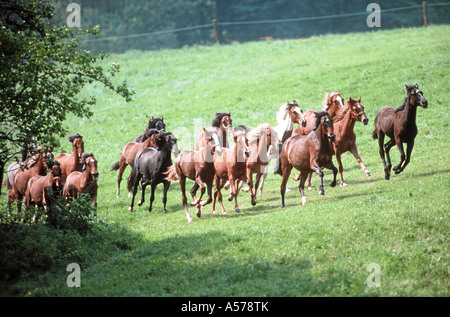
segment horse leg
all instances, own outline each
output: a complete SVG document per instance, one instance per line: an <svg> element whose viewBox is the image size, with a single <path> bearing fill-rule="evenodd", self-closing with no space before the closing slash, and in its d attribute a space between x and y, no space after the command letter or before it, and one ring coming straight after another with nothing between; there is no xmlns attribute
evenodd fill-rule
<svg viewBox="0 0 450 317"><path fill-rule="evenodd" d="M252 206L255 206L257 204L256 195L256 186L255 188L255 192L253 192L253 185L252 174L253 174L250 169L247 169L247 177L246 175L247 180L246 181L249 187L251 196L251 202Z"/></svg>
<svg viewBox="0 0 450 317"><path fill-rule="evenodd" d="M351 148L350 147L350 151L353 155L359 164L361 168L365 174L367 176L371 176L370 172L369 171L365 165L363 163L361 158L358 153L358 151L356 145L357 144L353 144Z"/></svg>
<svg viewBox="0 0 450 317"><path fill-rule="evenodd" d="M217 197L220 205L221 207L221 211L222 215L226 215L227 214L226 212L223 204L221 190L224 185L225 185L225 181L223 180L219 180L220 184L219 183L219 187L216 188L217 193ZM217 182L216 185L217 187Z"/></svg>
<svg viewBox="0 0 450 317"><path fill-rule="evenodd" d="M265 180L268 174L268 165L267 165L262 175L261 184L258 189L259 189L259 191L258 195L261 196L263 192L263 188Z"/></svg>
<svg viewBox="0 0 450 317"><path fill-rule="evenodd" d="M133 181L135 181L135 183L133 187L133 191L132 198L129 208L130 213L132 210L133 212L134 203L135 195L136 197L139 182L142 177L142 174L138 173L137 178ZM142 188L143 190L145 189L143 188Z"/></svg>
<svg viewBox="0 0 450 317"><path fill-rule="evenodd" d="M116 196L119 197L120 195L120 185L125 168L126 170L127 165L125 157L121 155L119 162L119 167L117 183L117 189Z"/></svg>
<svg viewBox="0 0 450 317"><path fill-rule="evenodd" d="M216 213L215 208L215 204L217 199L218 193L218 189L220 185L220 180L216 175L214 178L215 186L215 188L213 197L211 213Z"/></svg>
<svg viewBox="0 0 450 317"><path fill-rule="evenodd" d="M308 181L307 186L308 190L311 190L312 189L311 184L312 173L308 173Z"/></svg>
<svg viewBox="0 0 450 317"><path fill-rule="evenodd" d="M207 200L200 203L201 206L204 206L212 202L212 182L207 182L206 186L207 188Z"/></svg>
<svg viewBox="0 0 450 317"><path fill-rule="evenodd" d="M142 206L144 204L145 200L145 193L146 187L149 183L149 181L143 175L143 178L141 182L142 192L141 199L138 203L138 206Z"/></svg>
<svg viewBox="0 0 450 317"><path fill-rule="evenodd" d="M166 206L167 202L167 193L170 186L170 182L166 181L163 181L164 188L163 191L163 196L162 200L163 204L163 214L167 214Z"/></svg>
<svg viewBox="0 0 450 317"><path fill-rule="evenodd" d="M324 174L320 166L312 166L312 169L318 174L319 178L319 193L320 195L324 195L324 193L323 178Z"/></svg>
<svg viewBox="0 0 450 317"><path fill-rule="evenodd" d="M152 182L151 185L151 192L150 203L148 211L151 212L152 210L152 205L155 198L155 196L156 184Z"/></svg>
<svg viewBox="0 0 450 317"><path fill-rule="evenodd" d="M401 172L402 171L401 167L406 157L404 150L403 143L400 139L401 138L396 137L395 141L400 152L400 161L398 165L393 167L393 169L396 173L397 174ZM400 172L397 172L398 171Z"/></svg>
<svg viewBox="0 0 450 317"><path fill-rule="evenodd" d="M192 219L189 213L187 205L187 199L185 191L185 188L186 178L184 174L181 174L180 177L179 184L180 182L180 187L182 195L182 202L185 209L186 217L186 219L188 220L188 224L192 222Z"/></svg>
<svg viewBox="0 0 450 317"><path fill-rule="evenodd" d="M385 174L385 179L388 180L389 180L390 176L390 168L392 167L386 165L385 154L384 140L385 134L380 130L379 132L378 130L378 135L379 153L380 157L383 163ZM389 158L388 154L387 157Z"/></svg>
<svg viewBox="0 0 450 317"><path fill-rule="evenodd" d="M330 162L326 165L324 166L328 169L332 170L333 172L333 176L334 178L331 184L330 183L330 187L334 188L336 185L337 184L336 179L338 171L338 170L334 165L331 159ZM310 173L309 175L311 175Z"/></svg>
<svg viewBox="0 0 450 317"><path fill-rule="evenodd" d="M282 208L285 208L285 196L284 198L286 191L286 185L292 169L293 168L292 165L287 162L284 164L282 164L282 182L280 187L281 199L282 204Z"/></svg>
<svg viewBox="0 0 450 317"><path fill-rule="evenodd" d="M403 165L400 169L396 170L395 173L398 174L402 172L409 163L410 161L411 155L414 145L414 140L411 141L407 143L407 148L406 159Z"/></svg>
<svg viewBox="0 0 450 317"><path fill-rule="evenodd" d="M229 184L230 190L230 194L228 198L228 201L232 201L235 196L236 198L237 190L237 186L239 186L239 182L236 187L236 181L238 181L239 180L235 180L234 176L230 175L232 176L229 176L229 180L228 180L227 184Z"/></svg>
<svg viewBox="0 0 450 317"><path fill-rule="evenodd" d="M304 190L304 185L306 180L310 174L308 173L309 174L304 173L300 173L301 176L300 181L298 188L300 192L302 201L302 205L305 205L307 201L306 198L306 196Z"/></svg>
<svg viewBox="0 0 450 317"><path fill-rule="evenodd" d="M259 183L260 185L261 178L264 174L264 172L260 172L262 173L257 173L255 179L255 183L254 187L255 191L255 197L256 195L257 190L259 187ZM262 183L261 184L262 186Z"/></svg>
<svg viewBox="0 0 450 317"><path fill-rule="evenodd" d="M341 181L340 182L340 187L345 187L348 185L344 182L343 173L343 167L341 159L341 153L337 151L336 152L335 154L338 165L338 168L340 176Z"/></svg>
<svg viewBox="0 0 450 317"><path fill-rule="evenodd" d="M198 191L199 185L197 183L196 181L190 192L190 194L193 200L193 202L191 202L191 206L195 206L196 204L194 203L197 199L195 195L196 195L197 189Z"/></svg>

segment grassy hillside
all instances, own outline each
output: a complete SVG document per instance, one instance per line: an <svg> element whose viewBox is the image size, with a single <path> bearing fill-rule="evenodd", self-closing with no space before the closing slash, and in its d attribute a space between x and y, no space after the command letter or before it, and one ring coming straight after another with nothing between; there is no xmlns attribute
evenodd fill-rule
<svg viewBox="0 0 450 317"><path fill-rule="evenodd" d="M98 218L125 226L136 237L130 250L120 251L98 263L90 263L82 269L81 288L68 288L65 282L68 272L43 274L38 280L22 280L15 286L25 294L43 296L384 296L449 296L449 162L448 96L450 60L450 26L429 27L342 35L321 36L305 39L249 43L145 52L131 51L121 55L112 55L108 61L121 64L120 79L125 79L136 92L135 100L130 105L98 85L91 85L84 93L96 95L98 101L91 119L68 118L67 123L70 132L84 135L85 150L94 153L99 162ZM150 195L148 190L145 205L129 213L124 180L120 199L115 196L117 173L108 171L124 146L143 130L149 117L163 115L168 129L177 136L180 150L193 148L196 132L203 126L209 125L215 111L230 111L234 125L254 126L265 121L276 126L275 112L282 103L296 99L303 110L318 109L325 93L337 90L345 98L362 96L362 103L370 119L369 126L356 123L357 144L361 158L373 176L367 178L350 152L343 155L344 173L348 188L329 188L332 172L325 169L325 196L318 195L317 176L313 177L313 190L306 192L308 203L304 207L292 177L287 186L294 190L286 195L286 209L281 209L279 189L281 177L270 173L266 180L264 192L256 206L251 206L249 194L241 193L239 197L242 213L233 212L234 204L226 201L227 216L210 213L210 206L203 208L202 218L197 219L191 207L194 222L188 225L185 217L178 183L173 183L169 191L167 216L162 214L162 186L157 189L153 213L147 211ZM375 115L381 107L401 105L405 93L405 84L418 83L429 103L428 109L419 108L417 114L418 134L410 163L403 173L385 181L377 143L371 137ZM369 287L366 282L372 272L366 268L373 263L380 266L380 287ZM394 165L399 161L398 149L392 148L391 155ZM62 139L63 151L71 151L69 143Z"/></svg>

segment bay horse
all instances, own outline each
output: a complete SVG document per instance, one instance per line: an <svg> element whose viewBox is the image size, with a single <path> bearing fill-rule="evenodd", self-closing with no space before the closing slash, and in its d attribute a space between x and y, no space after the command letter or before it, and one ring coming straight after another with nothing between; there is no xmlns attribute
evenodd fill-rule
<svg viewBox="0 0 450 317"><path fill-rule="evenodd" d="M185 150L181 152L177 158L176 163L169 168L167 180L172 181L179 180L182 197L182 202L185 210L188 223L193 222L188 210L187 201L185 190L186 178L195 181L194 187L191 191L191 195L194 200L190 205L196 206L196 210L197 217L201 217L201 207L206 205L212 202L212 190L215 172L213 159L215 154L222 155L222 150L216 128L208 127L210 128L203 128L203 136L207 144L198 150ZM206 201L200 201L205 191L205 185L208 197ZM194 194L199 187L201 190L200 196L196 198ZM174 177L176 173L177 178Z"/></svg>
<svg viewBox="0 0 450 317"><path fill-rule="evenodd" d="M176 158L179 154L177 140L171 132L164 132L162 131L155 135L154 141L156 148L148 147L141 149L137 154L135 158L132 174L128 181L128 187L133 190L131 203L129 207L129 211L133 211L134 201L137 191L139 183L142 179L141 185L142 197L138 204L140 207L145 201L145 190L147 185L151 185L151 193L149 211L151 213L155 190L158 184L163 183L164 186L163 197L162 201L164 206L163 213L166 214L167 192L171 183L166 176L169 168L172 164L171 155L172 152Z"/></svg>
<svg viewBox="0 0 450 317"><path fill-rule="evenodd" d="M166 127L165 123L164 122L163 116L154 118L153 115L151 119L149 119L149 120L146 128L144 129L143 134L137 136L134 140L134 142L141 142L145 141L145 135L148 131L152 129L156 129L161 131L165 131Z"/></svg>
<svg viewBox="0 0 450 317"><path fill-rule="evenodd" d="M67 136L69 141L72 145L72 154L66 153L61 153L55 156L55 160L57 160L60 164L62 172L62 178L63 182L65 182L69 174L74 171L81 171L83 166L83 162L81 157L84 152L84 145L83 136L78 133Z"/></svg>
<svg viewBox="0 0 450 317"><path fill-rule="evenodd" d="M39 207L46 207L47 202L45 196L45 187L52 187L53 192L61 192L62 186L62 171L59 162L53 159L51 166L51 171L46 176L38 175L32 177L28 182L27 188L25 196L25 209L29 210L31 205L36 205Z"/></svg>
<svg viewBox="0 0 450 317"><path fill-rule="evenodd" d="M222 148L222 156L214 156L214 167L215 173L214 177L215 185L214 195L213 199L211 212L215 214L215 205L217 198L221 207L221 212L223 215L227 214L223 205L221 190L227 181L229 181L230 187L230 196L227 200L231 201L234 197L235 201L235 211L240 213L240 211L237 201L239 181L243 181L247 183L250 189L252 202L252 206L256 204L256 199L253 190L253 186L251 178L248 178L246 158L250 156L246 134L242 132L233 132L233 146L230 148Z"/></svg>
<svg viewBox="0 0 450 317"><path fill-rule="evenodd" d="M18 211L20 214L22 201L26 193L28 182L33 176L39 175L43 176L47 175L47 169L49 169L48 165L46 160L52 158L51 152L46 152L45 148L40 145L37 149L37 153L28 160L26 168L22 167L17 170L14 176L12 187L8 191L7 195L9 204L10 206L17 199L17 205Z"/></svg>
<svg viewBox="0 0 450 317"><path fill-rule="evenodd" d="M298 187L302 197L302 205L306 204L306 197L304 193L304 184L309 173L314 171L318 174L320 179L319 194L324 196L323 178L324 174L321 167L325 167L332 170L334 175L334 179L330 186L335 188L336 184L337 169L333 164L332 158L333 152L331 144L335 140L335 136L333 132L333 121L328 112L324 110L315 113L316 118L312 132L307 135L303 135L293 136L286 141L283 145L280 157L282 174L282 181L280 189L281 195L282 207L285 208L285 199L286 185L292 169L294 167L301 172L301 179Z"/></svg>
<svg viewBox="0 0 450 317"><path fill-rule="evenodd" d="M68 176L64 185L62 197L67 199L71 198L75 198L82 194L88 194L91 198L93 208L97 208L97 199L98 183L99 173L97 167L97 161L92 153L83 153L81 159L83 163L82 171L74 171Z"/></svg>
<svg viewBox="0 0 450 317"><path fill-rule="evenodd" d="M219 134L218 132L220 143L221 148L227 148L228 144L227 135L232 134L233 130L231 115L231 112L216 112L211 122L211 126L219 129ZM200 148L205 146L206 142L201 133L200 133L196 140L194 149L197 150Z"/></svg>
<svg viewBox="0 0 450 317"><path fill-rule="evenodd" d="M407 94L402 105L398 108L392 107L386 107L379 110L376 116L374 123L375 129L372 134L373 139L378 139L379 151L384 167L385 175L385 179L389 180L392 166L389 154L391 147L397 145L401 155L401 159L398 165L392 168L396 174L401 173L410 162L411 154L418 131L416 123L417 105L427 109L428 104L427 100L423 97L423 94L416 83L415 85L405 85ZM407 143L407 151L405 156L403 143ZM391 139L383 145L385 136L387 136ZM388 163L386 166L385 153Z"/></svg>
<svg viewBox="0 0 450 317"><path fill-rule="evenodd" d="M118 171L117 186L116 196L119 197L120 195L120 184L122 180L122 176L127 166L130 165L132 169L134 165L134 160L137 153L142 149L146 147L155 147L153 136L160 132L160 130L154 129L147 129L143 135L140 142L128 142L124 147L120 155L120 160L112 165L110 171ZM128 188L129 196L131 196L132 189Z"/></svg>

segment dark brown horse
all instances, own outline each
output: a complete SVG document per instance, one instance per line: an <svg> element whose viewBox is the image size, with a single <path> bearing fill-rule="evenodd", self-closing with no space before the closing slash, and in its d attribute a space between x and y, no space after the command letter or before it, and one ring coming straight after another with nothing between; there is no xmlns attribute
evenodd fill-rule
<svg viewBox="0 0 450 317"><path fill-rule="evenodd" d="M321 167L324 167L333 170L334 178L331 187L336 185L337 168L333 164L332 159L333 151L330 143L334 142L335 136L333 132L333 121L327 111L323 110L316 113L316 118L312 133L305 135L294 136L288 139L283 145L280 157L282 174L283 177L280 190L281 194L282 206L284 209L285 205L284 197L286 190L286 185L293 166L301 172L301 178L299 188L302 198L302 204L306 204L306 197L304 193L304 184L309 173L314 172L318 174L320 179L319 194L324 195L323 180L324 174Z"/></svg>
<svg viewBox="0 0 450 317"><path fill-rule="evenodd" d="M75 133L77 134L69 135L68 138L69 142L72 143L72 154L66 153L61 153L55 156L55 160L57 160L60 164L62 172L62 179L65 183L68 175L74 171L82 171L83 163L81 157L84 152L84 143L82 135Z"/></svg>
<svg viewBox="0 0 450 317"><path fill-rule="evenodd" d="M29 180L25 196L25 209L28 210L31 205L36 205L39 207L43 207L47 205L44 188L48 187L52 187L53 192L60 192L62 188L62 171L58 161L54 160L52 163L51 172L45 176L39 175L34 176Z"/></svg>
<svg viewBox="0 0 450 317"><path fill-rule="evenodd" d="M401 106L397 108L391 107L386 107L379 110L374 121L375 129L372 134L374 139L378 139L379 149L379 153L384 166L385 175L385 179L389 181L391 166L392 168L389 152L392 146L397 145L401 155L401 159L399 164L393 168L396 174L401 173L410 162L411 154L414 144L415 138L418 132L416 122L417 105L427 109L428 104L417 84L413 85L406 85L407 96ZM407 151L405 156L403 143L407 143ZM383 144L386 135L391 139L385 144ZM387 160L388 164L386 164L385 153Z"/></svg>
<svg viewBox="0 0 450 317"><path fill-rule="evenodd" d="M63 192L63 196L65 199L78 197L79 194L88 194L91 198L93 207L97 208L97 198L98 182L99 173L97 167L97 161L92 153L83 153L81 159L83 163L82 170L81 172L77 171L72 172L67 178L64 187Z"/></svg>
<svg viewBox="0 0 450 317"><path fill-rule="evenodd" d="M146 147L155 147L153 136L160 132L160 130L154 129L148 129L143 135L140 142L130 142L125 145L120 155L119 161L113 164L110 171L114 171L118 170L117 187L116 196L119 197L120 195L120 185L122 178L122 176L127 166L130 165L132 169L134 165L134 160L137 153L142 149ZM128 187L129 197L131 196L131 189Z"/></svg>
<svg viewBox="0 0 450 317"><path fill-rule="evenodd" d="M211 126L219 129L218 137L219 135L220 144L222 148L227 148L228 144L227 135L232 133L233 131L231 115L231 112L217 112L211 122ZM197 150L200 148L205 146L206 142L202 135L204 133L200 133L196 140L194 149Z"/></svg>
<svg viewBox="0 0 450 317"><path fill-rule="evenodd" d="M29 179L30 180L33 176L39 175L43 176L47 175L47 169L49 169L46 160L51 157L51 153L47 153L43 147L38 147L37 152L33 157L28 160L28 164L26 168L22 168L18 169L14 176L13 185L11 189L7 193L9 204L13 204L13 201L17 200L18 213L20 211L23 198L25 195Z"/></svg>
<svg viewBox="0 0 450 317"><path fill-rule="evenodd" d="M191 194L194 200L191 205L196 206L196 213L199 218L201 215L201 207L206 205L212 202L212 190L215 172L213 158L216 153L220 156L222 153L222 149L220 145L219 138L217 134L218 130L217 128L203 128L203 136L206 142L206 145L198 150L183 150L177 158L176 163L169 168L168 176L167 178L170 182L179 179L182 196L182 202L185 210L188 223L193 222L188 210L187 201L185 192L186 178L190 179L195 181L195 185L191 192ZM200 201L205 191L205 185L208 196L206 201ZM196 198L193 192L195 192L199 187L201 190L200 196ZM176 173L177 178L174 177Z"/></svg>
<svg viewBox="0 0 450 317"><path fill-rule="evenodd" d="M248 178L246 158L249 158L250 152L245 133L241 131L239 132L234 132L233 137L234 145L230 148L222 148L223 151L221 156L214 156L214 164L215 174L214 178L215 182L215 188L212 208L211 212L215 214L215 203L217 198L221 207L221 214L227 214L223 205L221 190L227 181L229 181L230 187L230 196L227 200L231 201L234 197L235 201L235 211L240 212L237 200L239 182L243 181L247 183L250 189L251 195L252 205L256 205L256 199L253 190L253 184L251 178Z"/></svg>
<svg viewBox="0 0 450 317"><path fill-rule="evenodd" d="M162 201L164 206L163 213L166 214L167 193L170 186L170 182L167 178L167 173L169 168L172 164L171 157L172 152L176 158L179 154L177 143L177 140L171 132L161 132L156 134L154 140L156 149L151 147L144 148L138 152L135 158L132 174L128 181L128 188L132 188L133 192L131 203L129 207L129 211L133 211L134 201L138 188L139 183L142 179L141 185L142 197L138 204L140 207L145 201L145 190L147 185L151 185L151 193L149 211L152 211L152 206L155 196L155 191L158 184L163 183L164 187L163 197Z"/></svg>

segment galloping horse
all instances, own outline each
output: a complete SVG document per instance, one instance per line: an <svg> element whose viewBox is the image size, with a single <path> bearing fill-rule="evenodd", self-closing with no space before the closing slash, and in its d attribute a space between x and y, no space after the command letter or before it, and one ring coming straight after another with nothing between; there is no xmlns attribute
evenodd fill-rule
<svg viewBox="0 0 450 317"><path fill-rule="evenodd" d="M146 147L155 147L153 139L153 136L160 132L159 130L155 129L148 129L144 133L140 142L130 142L125 145L120 155L120 160L112 165L110 171L114 171L118 170L117 188L116 195L118 198L120 195L120 185L122 178L122 176L127 166L130 165L132 169L134 165L134 160L137 153L142 149ZM131 190L132 189L128 188L129 196L131 196Z"/></svg>
<svg viewBox="0 0 450 317"><path fill-rule="evenodd" d="M182 195L182 202L186 212L186 216L188 223L193 222L188 210L185 190L186 178L196 181L194 187L191 191L191 195L194 200L191 204L192 206L196 206L196 213L199 218L201 215L201 206L204 206L212 202L212 189L215 172L213 160L214 154L221 155L222 151L217 133L218 129L209 127L203 129L203 136L206 142L206 146L197 150L185 150L181 152L177 158L176 163L169 168L167 180L172 181L176 181L175 174L178 176ZM199 187L201 188L201 194L197 199L194 194L193 194ZM200 201L205 191L205 185L208 197L206 201Z"/></svg>
<svg viewBox="0 0 450 317"><path fill-rule="evenodd" d="M54 192L60 192L62 185L62 171L59 162L55 160L53 160L51 169L50 173L45 176L39 175L33 176L28 182L27 188L25 196L25 209L28 210L32 204L40 207L44 207L47 203L46 201L44 188L48 187L52 187Z"/></svg>
<svg viewBox="0 0 450 317"><path fill-rule="evenodd" d="M223 149L228 147L227 135L232 133L233 131L231 115L231 112L217 112L213 118L211 123L212 127L219 128L219 134L220 145ZM201 134L197 137L194 149L197 150L205 146L206 142L202 135L204 133L199 133Z"/></svg>
<svg viewBox="0 0 450 317"><path fill-rule="evenodd" d="M97 194L98 186L97 182L99 175L97 167L97 161L92 153L83 153L81 160L83 161L82 171L74 171L68 176L64 185L63 193L63 197L66 199L70 197L74 198L78 196L78 194L85 193L89 194L91 198L93 207L97 208Z"/></svg>
<svg viewBox="0 0 450 317"><path fill-rule="evenodd" d="M37 153L32 157L28 160L27 168L22 168L18 169L14 176L12 188L8 190L8 195L7 193L9 204L12 204L13 200L17 200L18 213L19 211L20 213L22 200L25 195L28 183L28 182L33 176L40 175L44 176L48 174L46 172L49 168L46 162L46 158L51 158L51 153L46 153L43 147L38 147L37 149L38 153Z"/></svg>
<svg viewBox="0 0 450 317"><path fill-rule="evenodd" d="M321 167L324 167L333 170L334 180L331 184L331 187L336 186L336 181L337 169L333 164L332 159L333 151L330 142L334 142L335 138L333 131L333 121L327 111L323 110L315 114L316 118L312 133L305 135L291 136L283 145L280 157L282 174L283 177L280 189L281 194L282 206L284 209L285 205L284 197L286 190L286 185L293 166L301 172L301 178L299 188L302 198L302 205L306 204L306 197L304 193L304 184L309 173L316 172L320 178L319 194L324 196L323 179L324 174Z"/></svg>
<svg viewBox="0 0 450 317"><path fill-rule="evenodd" d="M62 179L64 183L66 180L68 175L74 171L81 171L83 166L83 162L81 157L84 152L84 142L81 134L75 133L77 134L69 135L68 138L69 142L72 143L72 147L73 149L72 154L62 153L58 154L55 158L60 164L62 172Z"/></svg>
<svg viewBox="0 0 450 317"><path fill-rule="evenodd" d="M255 195L258 188L261 196L263 189L264 181L268 173L268 165L271 159L279 157L279 153L282 145L274 128L269 123L262 123L250 131L246 135L251 153L250 157L246 160L247 164L247 176L251 181L253 178L253 174L256 174L255 179ZM258 203L255 199L254 204Z"/></svg>
<svg viewBox="0 0 450 317"><path fill-rule="evenodd" d="M308 124L303 114L303 110L302 110L294 99L293 103L286 102L285 104L281 105L279 109L276 114L277 126L274 127L275 131L277 132L278 138L282 143L290 137L291 137L294 128L294 124L296 123L304 127Z"/></svg>
<svg viewBox="0 0 450 317"><path fill-rule="evenodd" d="M372 176L363 163L358 153L356 145L356 136L353 130L356 121L360 121L367 126L369 119L365 113L364 108L361 104L361 97L357 100L350 98L346 101L346 107L338 112L333 119L334 132L337 139L333 143L333 148L336 158L340 175L340 186L343 187L348 185L344 182L343 173L343 167L341 159L341 155L347 151L351 152L359 164L366 176Z"/></svg>
<svg viewBox="0 0 450 317"><path fill-rule="evenodd" d="M137 192L139 181L142 179L141 185L142 189L142 197L138 204L139 207L145 202L145 190L147 185L151 185L151 194L149 212L152 211L152 206L154 199L155 190L158 184L163 183L164 187L163 198L164 209L162 213L166 214L167 192L171 183L166 178L167 169L172 165L171 154L172 152L176 158L179 154L176 137L170 132L161 132L156 134L154 140L156 149L151 147L144 148L138 152L135 158L132 174L128 181L128 188L132 188L133 193L129 211L133 211L134 201Z"/></svg>
<svg viewBox="0 0 450 317"><path fill-rule="evenodd" d="M417 105L427 109L428 104L417 84L414 85L405 85L407 94L402 105L398 108L390 107L386 107L379 110L374 121L375 129L372 134L374 139L378 139L379 149L379 153L384 166L385 175L385 179L389 181L391 166L392 168L389 152L392 146L397 145L401 155L401 159L399 164L393 168L396 175L403 171L410 161L412 149L414 145L414 141L418 131L416 121ZM389 142L383 145L385 135L390 138ZM403 143L407 143L407 152L405 157ZM386 154L388 165L386 165L384 152Z"/></svg>
<svg viewBox="0 0 450 317"><path fill-rule="evenodd" d="M234 196L235 202L235 211L240 212L237 200L239 182L243 181L247 183L250 189L252 202L252 206L256 204L256 199L253 190L253 186L251 178L248 178L246 159L250 156L250 150L249 150L245 133L241 132L234 132L233 137L234 145L230 148L223 148L222 156L214 156L214 164L215 174L214 178L215 182L215 188L212 208L211 212L215 214L215 204L217 197L221 206L221 214L227 214L223 205L221 190L227 181L229 181L230 187L230 196L227 200L231 201Z"/></svg>
<svg viewBox="0 0 450 317"><path fill-rule="evenodd" d="M141 142L145 141L145 135L148 131L152 129L156 129L161 131L165 131L166 126L163 120L163 116L154 118L153 115L151 119L149 119L146 129L144 129L143 134L137 136L134 140L134 142Z"/></svg>

